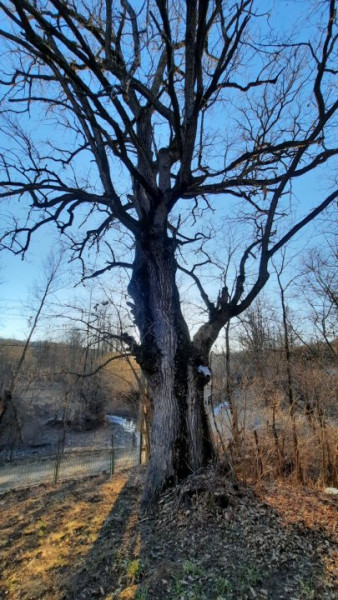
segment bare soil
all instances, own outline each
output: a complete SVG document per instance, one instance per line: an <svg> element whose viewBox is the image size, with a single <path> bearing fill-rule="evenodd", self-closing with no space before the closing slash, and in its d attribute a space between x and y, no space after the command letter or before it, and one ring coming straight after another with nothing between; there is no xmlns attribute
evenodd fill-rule
<svg viewBox="0 0 338 600"><path fill-rule="evenodd" d="M54 486L46 485L19 492L9 492L0 498L1 521L0 526L0 597L9 600L128 600L242 600L255 598L265 600L335 600L337 587L337 499L313 489L294 487L284 482L250 486L233 480L218 467L211 467L163 496L157 509L145 514L140 511L140 498L145 470L139 467L117 475L112 481L102 476Z"/></svg>

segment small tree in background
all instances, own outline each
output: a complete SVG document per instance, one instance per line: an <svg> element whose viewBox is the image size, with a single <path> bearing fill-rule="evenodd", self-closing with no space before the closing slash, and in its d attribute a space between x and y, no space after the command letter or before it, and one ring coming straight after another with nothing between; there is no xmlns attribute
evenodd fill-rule
<svg viewBox="0 0 338 600"><path fill-rule="evenodd" d="M2 373L3 381L0 381L0 391L1 395L0 404L0 434L2 433L3 425L3 421L7 415L5 428L7 431L9 443L13 446L18 441L22 441L21 425L18 413L17 404L15 400L15 393L18 381L23 370L30 350L31 341L38 325L50 296L54 293L59 282L59 272L62 260L61 255L55 256L51 254L46 261L44 267L42 281L36 284L36 290L35 294L37 303L29 323L29 332L23 346L17 345L18 356L16 361L10 360L8 366L8 370Z"/></svg>
<svg viewBox="0 0 338 600"><path fill-rule="evenodd" d="M337 341L338 337L338 275L337 271L338 255L338 249L335 239L332 244L328 244L327 248L312 248L303 262L302 291L310 310L311 317L318 341L324 341L333 359L337 359L338 355Z"/></svg>

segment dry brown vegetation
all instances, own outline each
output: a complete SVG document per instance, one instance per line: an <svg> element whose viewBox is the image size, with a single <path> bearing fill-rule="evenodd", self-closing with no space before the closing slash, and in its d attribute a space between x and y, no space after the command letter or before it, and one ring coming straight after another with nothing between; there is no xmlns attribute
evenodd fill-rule
<svg viewBox="0 0 338 600"><path fill-rule="evenodd" d="M337 580L337 558L336 499L309 488L294 488L284 483L264 484L249 487L232 479L219 466L208 469L162 497L158 509L145 515L140 513L140 494L144 477L143 471L139 468L110 480L100 477L54 486L41 486L30 490L8 493L1 497L1 573L0 596L9 600L84 600L88 599L123 600L129 599L148 600L235 600L256 598L274 600L334 599Z"/></svg>
<svg viewBox="0 0 338 600"><path fill-rule="evenodd" d="M290 353L290 360L288 364L283 349L279 346L242 352L232 358L230 374L228 380L224 375L226 357L218 356L215 360L216 377L213 387L213 403L216 408L219 401L228 400L229 409L221 411L217 418L215 438L221 455L230 451L233 469L243 478L251 481L268 480L285 477L299 483L338 486L338 462L337 363L323 344L294 347Z"/></svg>

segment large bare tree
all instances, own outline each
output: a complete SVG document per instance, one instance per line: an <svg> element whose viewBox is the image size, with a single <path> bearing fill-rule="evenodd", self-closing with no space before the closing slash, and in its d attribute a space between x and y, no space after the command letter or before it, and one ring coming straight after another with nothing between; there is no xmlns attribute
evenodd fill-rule
<svg viewBox="0 0 338 600"><path fill-rule="evenodd" d="M6 225L1 245L24 255L34 232L53 222L68 237L74 254L82 260L86 277L119 268L130 270L128 290L140 339L121 334L125 343L134 352L150 384L154 405L152 451L144 499L152 500L162 488L205 464L213 452L202 391L209 378L209 352L223 326L232 318L245 311L269 279L269 261L281 247L336 199L337 189L319 199L302 218L291 220L292 182L335 160L337 149L333 132L338 104L334 88L337 32L335 0L321 2L310 12L311 24L305 28L306 14L299 15L304 33L291 33L282 40L272 6L253 0L146 0L142 2L130 0L0 0L3 65L1 79L4 142L2 156L1 196L11 207L18 200L13 227ZM227 269L219 293L205 286L205 269L213 269L212 255L222 262L222 243L215 247L214 237L228 209L232 215L237 206L243 218L242 252L232 279ZM191 333L184 315L176 277L179 270L192 279L205 305L204 320ZM85 258L94 245L104 262L90 272Z"/></svg>

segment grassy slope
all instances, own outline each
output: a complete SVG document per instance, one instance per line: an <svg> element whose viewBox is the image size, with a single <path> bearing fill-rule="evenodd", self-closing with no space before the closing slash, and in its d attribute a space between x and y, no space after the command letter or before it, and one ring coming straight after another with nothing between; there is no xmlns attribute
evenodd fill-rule
<svg viewBox="0 0 338 600"><path fill-rule="evenodd" d="M129 473L120 474L111 482L102 476L55 486L43 486L20 492L12 492L0 497L1 522L0 527L0 597L12 600L92 600L96 599L183 600L241 600L253 598L275 600L333 599L337 550L335 534L335 499L313 490L294 488L284 483L255 488L233 483L220 473L212 469L194 478L162 498L158 511L145 516L139 513L139 500L144 472L138 468Z"/></svg>

